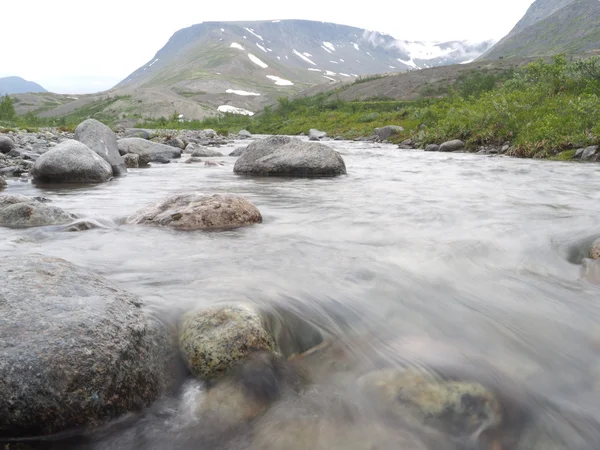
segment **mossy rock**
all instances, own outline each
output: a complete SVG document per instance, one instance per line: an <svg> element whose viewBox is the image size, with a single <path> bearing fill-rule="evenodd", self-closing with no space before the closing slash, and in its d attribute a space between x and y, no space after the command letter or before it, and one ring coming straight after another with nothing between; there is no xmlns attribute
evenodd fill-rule
<svg viewBox="0 0 600 450"><path fill-rule="evenodd" d="M179 334L179 343L182 356L187 366L195 376L206 379L213 379L221 377L234 367L237 362L246 358L255 351L265 351L278 353L275 342L272 336L265 328L259 314L251 308L244 305L230 305L215 307L186 313L182 319Z"/></svg>

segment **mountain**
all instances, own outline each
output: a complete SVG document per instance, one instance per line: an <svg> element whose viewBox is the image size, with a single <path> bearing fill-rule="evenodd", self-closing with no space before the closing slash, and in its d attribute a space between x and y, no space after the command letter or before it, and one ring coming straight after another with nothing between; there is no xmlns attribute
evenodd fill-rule
<svg viewBox="0 0 600 450"><path fill-rule="evenodd" d="M512 57L527 57L546 56L562 53L570 54L588 51L600 48L600 0L536 0L511 32L488 51L482 55L480 59L494 59Z"/></svg>
<svg viewBox="0 0 600 450"><path fill-rule="evenodd" d="M471 61L489 48L493 42L471 43L458 41L439 43L400 41L387 34L338 24L300 20L247 22L208 22L195 25L176 32L162 49L149 61L116 86L120 90L145 89L161 89L222 111L254 112L273 102L277 97L293 94L311 85L337 82L380 73L405 71Z"/></svg>
<svg viewBox="0 0 600 450"><path fill-rule="evenodd" d="M6 77L0 78L0 95L12 94L27 93L42 93L47 92L43 87L38 84L34 82L28 81L20 77L12 76L10 77Z"/></svg>
<svg viewBox="0 0 600 450"><path fill-rule="evenodd" d="M492 41L480 42L453 41L434 43L398 40L387 34L338 24L301 20L246 22L205 22L177 31L162 48L145 64L108 91L92 95L61 96L51 95L24 95L17 107L17 112L21 114L31 111L43 117L54 117L91 111L99 117L118 117L122 119L158 118L179 114L184 119L200 119L223 112L253 114L276 102L277 98L291 96L317 84L330 87L374 74L412 71L431 67L470 62L492 46Z"/></svg>

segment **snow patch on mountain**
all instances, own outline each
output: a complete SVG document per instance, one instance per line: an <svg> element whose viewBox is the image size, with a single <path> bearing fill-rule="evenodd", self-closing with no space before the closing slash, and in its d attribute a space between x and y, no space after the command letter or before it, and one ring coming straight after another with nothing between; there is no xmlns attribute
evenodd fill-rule
<svg viewBox="0 0 600 450"><path fill-rule="evenodd" d="M309 63L316 66L316 62L315 64L313 61L303 54L294 49L293 50L294 54L296 54L296 55L304 60ZM287 59L287 56L286 57Z"/></svg>
<svg viewBox="0 0 600 450"><path fill-rule="evenodd" d="M261 49L263 52L267 53L267 52L266 48L261 45L258 43L256 43L257 47Z"/></svg>
<svg viewBox="0 0 600 450"><path fill-rule="evenodd" d="M256 64L262 68L268 68L268 65L261 60L259 58L252 54L248 54L249 59Z"/></svg>
<svg viewBox="0 0 600 450"><path fill-rule="evenodd" d="M333 53L329 50L329 49L324 46L321 46L321 48L322 48L327 52L331 54Z"/></svg>
<svg viewBox="0 0 600 450"><path fill-rule="evenodd" d="M328 76L322 76L325 78L331 81L336 82L337 80Z"/></svg>
<svg viewBox="0 0 600 450"><path fill-rule="evenodd" d="M332 43L328 42L323 42L323 46L327 48L332 51L332 52L336 50L335 47Z"/></svg>
<svg viewBox="0 0 600 450"><path fill-rule="evenodd" d="M281 77L271 75L267 75L267 79L268 78L276 82L275 83L275 84L281 86L290 86L294 85L294 83L288 80L280 78Z"/></svg>
<svg viewBox="0 0 600 450"><path fill-rule="evenodd" d="M238 49L243 51L244 50L243 46L240 45L240 44L233 42L235 43L231 43L230 48L233 48Z"/></svg>
<svg viewBox="0 0 600 450"><path fill-rule="evenodd" d="M241 90L227 89L225 93L232 94L243 96L259 96L262 94L258 93L250 92Z"/></svg>
<svg viewBox="0 0 600 450"><path fill-rule="evenodd" d="M236 107L229 105L222 105L217 108L219 112L228 113L243 115L253 116L255 113L251 111L241 108Z"/></svg>
<svg viewBox="0 0 600 450"><path fill-rule="evenodd" d="M264 41L263 37L255 33L253 29L244 27L244 29L253 35L258 38L262 41Z"/></svg>

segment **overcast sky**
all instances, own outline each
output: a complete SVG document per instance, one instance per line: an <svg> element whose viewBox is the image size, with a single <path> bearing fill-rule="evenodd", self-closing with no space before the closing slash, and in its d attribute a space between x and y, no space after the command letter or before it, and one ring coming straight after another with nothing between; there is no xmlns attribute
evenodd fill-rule
<svg viewBox="0 0 600 450"><path fill-rule="evenodd" d="M149 61L177 30L200 22L213 21L299 19L317 20L355 26L388 33L398 39L435 41L499 39L509 32L526 11L533 0L506 0L502 1L470 0L421 0L415 1L371 0L367 2L308 0L297 1L273 0L229 0L221 1L169 0L153 5L151 1L131 0L3 0L0 30L0 77L15 75L39 83L47 89L58 93L77 93L96 92L109 88Z"/></svg>

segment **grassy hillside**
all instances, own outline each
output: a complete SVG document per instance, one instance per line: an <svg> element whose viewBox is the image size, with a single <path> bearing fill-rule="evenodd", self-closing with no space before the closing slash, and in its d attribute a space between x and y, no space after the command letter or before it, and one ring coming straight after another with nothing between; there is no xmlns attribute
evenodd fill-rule
<svg viewBox="0 0 600 450"><path fill-rule="evenodd" d="M173 128L213 128L226 132L245 128L253 133L276 134L298 134L316 128L326 131L331 136L341 135L347 138L372 135L374 128L392 124L404 126L405 132L397 136L396 140L411 138L423 145L459 138L465 140L469 148L474 149L481 145L499 145L509 140L514 146L513 156L551 158L562 151L600 143L600 57L571 61L562 56L557 56L550 62L539 60L520 69L500 72L473 71L463 75L447 88L447 96L443 98L427 98L426 91L421 99L401 101L382 99L350 102L335 98L335 91L292 100L280 99L278 104L253 118L229 116L198 122L181 123L167 119L146 123L142 126Z"/></svg>
<svg viewBox="0 0 600 450"><path fill-rule="evenodd" d="M551 15L525 28L518 33L509 35L495 46L481 58L490 59L554 55L562 53L571 54L600 48L600 2L596 0L577 0L568 4Z"/></svg>

